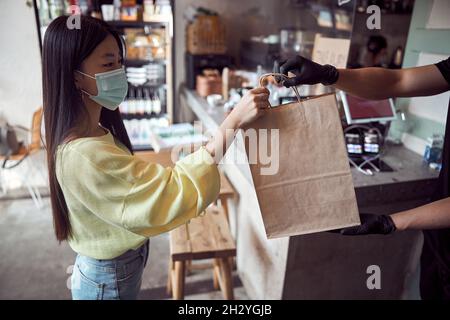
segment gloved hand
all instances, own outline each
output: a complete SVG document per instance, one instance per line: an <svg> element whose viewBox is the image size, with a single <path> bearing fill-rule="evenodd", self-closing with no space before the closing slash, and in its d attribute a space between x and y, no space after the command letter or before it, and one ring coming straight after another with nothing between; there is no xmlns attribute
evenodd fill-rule
<svg viewBox="0 0 450 320"><path fill-rule="evenodd" d="M279 72L284 74L287 76L289 71L296 76L287 80L281 81L280 77L276 77L277 82L281 82L286 87L296 86L303 84L307 84L311 85L321 83L324 85L332 85L338 80L339 74L338 70L334 66L328 65L321 65L301 56L296 56L280 64Z"/></svg>
<svg viewBox="0 0 450 320"><path fill-rule="evenodd" d="M357 235L380 234L389 234L395 231L396 227L392 219L389 215L362 214L360 216L361 222L360 226L351 227L342 229L338 232L344 235Z"/></svg>

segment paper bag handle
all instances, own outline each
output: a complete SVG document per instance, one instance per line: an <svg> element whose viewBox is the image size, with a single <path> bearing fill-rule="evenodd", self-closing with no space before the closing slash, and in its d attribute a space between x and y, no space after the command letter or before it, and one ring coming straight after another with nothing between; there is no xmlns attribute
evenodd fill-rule
<svg viewBox="0 0 450 320"><path fill-rule="evenodd" d="M259 79L259 84L262 88L264 86L263 81L266 78L270 76L277 76L281 77L285 79L289 79L289 77L283 74L279 73L268 73L261 75ZM295 86L290 87L292 88L297 98L298 102L301 102L301 98L297 87ZM270 107L272 108L271 104Z"/></svg>

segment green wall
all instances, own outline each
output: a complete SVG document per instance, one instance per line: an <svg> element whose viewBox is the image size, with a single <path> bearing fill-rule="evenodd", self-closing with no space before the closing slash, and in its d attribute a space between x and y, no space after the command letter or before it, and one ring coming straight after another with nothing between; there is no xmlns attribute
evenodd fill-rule
<svg viewBox="0 0 450 320"><path fill-rule="evenodd" d="M425 29L426 27L433 0L415 0L415 4L406 47L403 67L413 67L417 64L420 52L423 52L446 55L450 55L450 30ZM412 124L411 129L407 132L414 136L425 140L434 133L439 133L444 134L445 126L441 123L415 115L407 114L407 118ZM397 107L406 110L411 99L397 99ZM397 124L393 121L393 127Z"/></svg>

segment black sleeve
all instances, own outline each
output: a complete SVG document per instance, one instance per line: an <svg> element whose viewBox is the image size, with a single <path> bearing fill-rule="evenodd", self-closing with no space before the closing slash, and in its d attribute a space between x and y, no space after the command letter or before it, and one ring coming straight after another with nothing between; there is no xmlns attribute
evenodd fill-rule
<svg viewBox="0 0 450 320"><path fill-rule="evenodd" d="M450 57L446 60L444 60L436 64L436 65L448 83L450 84Z"/></svg>

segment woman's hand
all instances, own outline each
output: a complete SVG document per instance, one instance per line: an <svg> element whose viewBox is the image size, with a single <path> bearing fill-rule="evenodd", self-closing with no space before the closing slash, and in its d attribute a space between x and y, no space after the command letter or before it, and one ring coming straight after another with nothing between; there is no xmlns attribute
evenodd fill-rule
<svg viewBox="0 0 450 320"><path fill-rule="evenodd" d="M259 87L251 90L246 93L233 110L230 114L229 117L234 120L236 124L236 128L240 128L252 122L261 116L263 112L262 110L269 107L269 91L267 88Z"/></svg>
<svg viewBox="0 0 450 320"><path fill-rule="evenodd" d="M233 110L219 127L212 140L206 145L206 149L216 161L218 163L226 152L230 144L233 142L236 131L239 129L255 120L262 115L263 111L262 110L269 107L269 90L265 88L255 88L246 93Z"/></svg>

